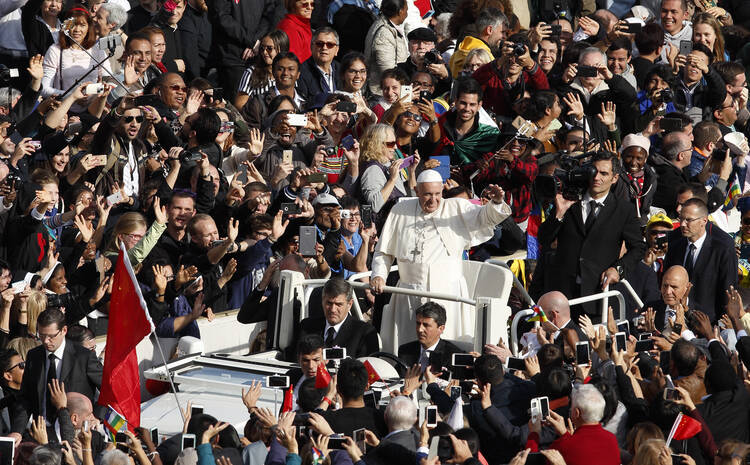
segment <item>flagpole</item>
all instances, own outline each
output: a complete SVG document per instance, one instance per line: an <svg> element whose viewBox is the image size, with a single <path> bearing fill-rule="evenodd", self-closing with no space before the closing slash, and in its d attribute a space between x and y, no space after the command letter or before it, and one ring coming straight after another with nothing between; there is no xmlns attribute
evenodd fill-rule
<svg viewBox="0 0 750 465"><path fill-rule="evenodd" d="M173 382L172 376L170 371L167 365L167 359L162 348L158 337L154 331L152 331L151 335L155 341L160 354L162 357L164 363L163 366L166 371L168 380L176 403L178 407L178 412L179 412L184 423L187 420L180 404L179 399L176 393L176 388Z"/></svg>

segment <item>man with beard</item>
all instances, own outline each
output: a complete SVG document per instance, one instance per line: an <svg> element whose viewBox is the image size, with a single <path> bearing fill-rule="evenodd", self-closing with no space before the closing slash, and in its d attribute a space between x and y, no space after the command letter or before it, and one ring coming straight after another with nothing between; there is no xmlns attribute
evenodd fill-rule
<svg viewBox="0 0 750 465"><path fill-rule="evenodd" d="M150 255L154 257L165 258L171 265L173 270L177 270L180 257L190 242L186 233L186 226L195 213L195 200L191 193L184 191L175 191L171 197L167 206L167 216L168 220L166 232L162 234Z"/></svg>
<svg viewBox="0 0 750 465"><path fill-rule="evenodd" d="M122 72L116 77L127 86L127 90L117 85L110 91L107 102L111 105L118 99L129 93L136 93L143 90L150 80L158 76L158 71L151 69L152 61L152 47L148 35L137 32L128 37L123 55L124 61ZM105 78L105 81L109 81L114 84L116 83Z"/></svg>
<svg viewBox="0 0 750 465"><path fill-rule="evenodd" d="M205 0L188 0L187 6L181 19L178 24L178 34L180 38L182 48L181 52L185 62L185 77L187 81L191 81L197 77L205 76L204 69L211 45L211 38L212 30L207 13L208 8Z"/></svg>

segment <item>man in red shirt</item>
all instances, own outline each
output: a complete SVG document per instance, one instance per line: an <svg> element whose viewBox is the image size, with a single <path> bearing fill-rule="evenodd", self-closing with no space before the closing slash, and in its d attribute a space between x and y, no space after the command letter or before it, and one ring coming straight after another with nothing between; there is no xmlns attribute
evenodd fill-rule
<svg viewBox="0 0 750 465"><path fill-rule="evenodd" d="M617 465L621 464L619 448L616 437L601 426L600 422L603 416L605 407L605 401L601 393L592 385L580 385L574 388L572 395L572 404L570 410L570 419L567 426L564 418L551 410L547 420L561 436L548 447L560 451L567 465L588 465L592 463L592 458L596 458L595 462L599 465ZM534 423L530 422L530 427L532 431L529 435L526 447L530 448L532 452L538 452L539 431L541 427L539 422Z"/></svg>

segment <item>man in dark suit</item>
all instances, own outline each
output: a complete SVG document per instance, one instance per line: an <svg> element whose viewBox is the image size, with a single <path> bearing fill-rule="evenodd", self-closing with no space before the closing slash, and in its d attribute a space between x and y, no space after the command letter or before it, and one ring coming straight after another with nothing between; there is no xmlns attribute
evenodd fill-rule
<svg viewBox="0 0 750 465"><path fill-rule="evenodd" d="M657 330L661 332L670 327L669 321L676 319L677 311L684 301L689 291L691 286L687 270L682 266L678 265L674 265L667 269L662 278L661 293L661 297L658 301L646 302L643 308L651 308L655 311L654 325ZM683 308L686 313L691 303L687 302L688 308Z"/></svg>
<svg viewBox="0 0 750 465"><path fill-rule="evenodd" d="M312 56L303 62L300 68L300 75L297 81L297 90L306 102L313 102L318 94L329 94L335 92L340 86L340 80L338 76L338 64L334 61L339 49L339 37L337 32L331 27L326 26L315 30L311 43Z"/></svg>
<svg viewBox="0 0 750 465"><path fill-rule="evenodd" d="M404 396L397 396L391 400L385 411L385 421L388 428L388 433L374 449L368 451L363 460L370 465L382 465L413 464L416 460L416 452L419 444L420 434L413 426L418 419L416 406L412 400Z"/></svg>
<svg viewBox="0 0 750 465"><path fill-rule="evenodd" d="M679 216L680 230L671 234L665 262L667 269L674 265L683 265L687 271L692 285L689 296L693 306L707 314L712 321L716 321L722 314L726 301L726 290L732 286L737 287L738 258L735 251L734 242L728 234L708 222L708 210L705 202L695 197L684 203Z"/></svg>
<svg viewBox="0 0 750 465"><path fill-rule="evenodd" d="M620 166L619 159L612 153L602 151L594 154L592 164L596 171L581 201L570 200L557 193L554 211L540 227L539 240L545 250L550 250L555 239L557 243L555 255L550 264L550 274L556 278L546 283L545 290L559 290L570 298L598 293L605 285L616 283L644 257L645 248L635 210L627 199L618 197L610 190L617 180ZM584 306L585 312L595 316L596 305ZM620 258L621 245L624 241L628 252Z"/></svg>
<svg viewBox="0 0 750 465"><path fill-rule="evenodd" d="M571 317L571 312L568 300L563 293L556 291L551 291L541 296L537 303L543 310L549 321L552 325L544 323L541 325L548 333L551 337L551 341L563 348L565 337L560 337L562 330L569 329L575 331L580 341L586 341L588 337L579 326Z"/></svg>
<svg viewBox="0 0 750 465"><path fill-rule="evenodd" d="M463 352L454 344L440 338L445 328L446 318L446 311L440 304L433 302L428 302L415 310L417 340L401 345L398 350L398 357L409 367L418 364L423 372L429 364L450 367L452 354Z"/></svg>
<svg viewBox="0 0 750 465"><path fill-rule="evenodd" d="M378 334L373 326L360 320L356 320L349 312L353 304L354 295L352 285L340 278L331 278L323 288L322 297L324 317L306 317L300 324L300 337L310 334L317 334L323 336L325 348L338 347L345 348L348 356L355 358L366 356L379 350Z"/></svg>
<svg viewBox="0 0 750 465"><path fill-rule="evenodd" d="M46 310L40 314L37 321L38 335L43 344L30 350L27 355L26 366L21 386L21 393L25 419L19 422L13 421L14 427L21 424L25 427L28 416L45 416L49 426L55 422L56 410L51 402L48 384L54 378L63 383L67 392L76 392L86 396L93 404L96 391L101 385L103 368L94 352L76 344L66 341L67 327L65 323L65 314L58 309L53 308Z"/></svg>

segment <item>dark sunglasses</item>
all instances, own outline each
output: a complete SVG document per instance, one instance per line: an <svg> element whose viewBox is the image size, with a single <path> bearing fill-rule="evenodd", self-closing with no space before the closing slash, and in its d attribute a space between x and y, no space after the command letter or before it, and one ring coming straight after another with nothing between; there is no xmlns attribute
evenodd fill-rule
<svg viewBox="0 0 750 465"><path fill-rule="evenodd" d="M415 113L408 111L407 111L402 114L405 118L411 118L414 120L418 122L422 120L422 118L420 114Z"/></svg>
<svg viewBox="0 0 750 465"><path fill-rule="evenodd" d="M12 371L13 369L17 367L24 371L25 367L25 361L22 361L17 364L10 367L7 371L8 372Z"/></svg>
<svg viewBox="0 0 750 465"><path fill-rule="evenodd" d="M393 148L396 147L397 142L395 141L387 141L383 143L389 148Z"/></svg>
<svg viewBox="0 0 750 465"><path fill-rule="evenodd" d="M169 85L168 87L169 89L178 92L176 91L180 91L184 93L187 93L188 88L185 86L181 86L174 84L176 85Z"/></svg>
<svg viewBox="0 0 750 465"><path fill-rule="evenodd" d="M750 225L750 217L747 217L742 219L742 224L745 225Z"/></svg>
<svg viewBox="0 0 750 465"><path fill-rule="evenodd" d="M326 48L331 49L337 46L338 46L338 44L334 42L317 41L314 43L316 47L321 48Z"/></svg>
<svg viewBox="0 0 750 465"><path fill-rule="evenodd" d="M126 123L130 123L134 120L138 123L142 123L144 119L144 117L142 116L126 116L122 118Z"/></svg>

